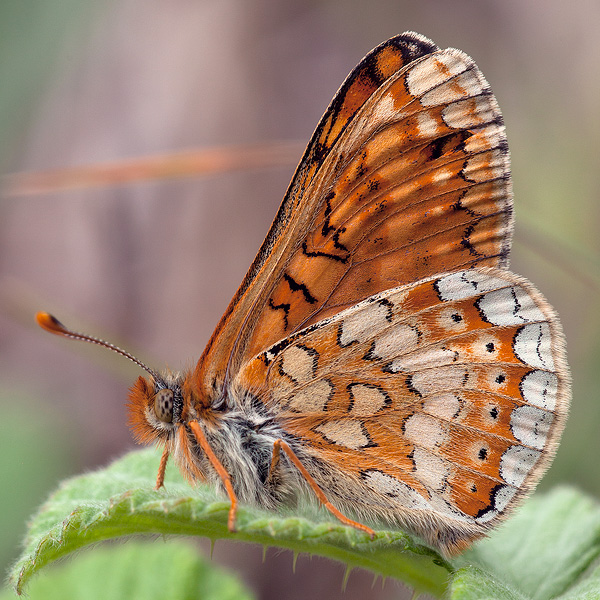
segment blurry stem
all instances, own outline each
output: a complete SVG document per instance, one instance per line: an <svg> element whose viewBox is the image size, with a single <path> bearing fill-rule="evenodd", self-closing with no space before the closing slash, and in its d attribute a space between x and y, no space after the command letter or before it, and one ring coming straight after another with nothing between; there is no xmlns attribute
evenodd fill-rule
<svg viewBox="0 0 600 600"><path fill-rule="evenodd" d="M78 188L104 187L126 183L160 180L174 178L211 175L226 172L292 165L299 161L304 145L294 142L280 141L250 145L203 149L194 149L166 154L85 166L79 166L31 172L16 173L6 175L0 179L4 197L16 197L43 194Z"/></svg>

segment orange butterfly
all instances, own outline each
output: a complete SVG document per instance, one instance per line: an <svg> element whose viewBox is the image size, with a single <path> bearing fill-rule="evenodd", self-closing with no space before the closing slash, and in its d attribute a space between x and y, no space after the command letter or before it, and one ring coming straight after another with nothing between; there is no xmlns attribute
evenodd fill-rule
<svg viewBox="0 0 600 600"><path fill-rule="evenodd" d="M386 41L365 57L344 82L316 129L262 247L193 371L159 375L125 352L101 340L70 331L45 312L37 320L49 332L105 345L135 361L150 373L150 379L138 378L129 395L130 422L138 442L156 442L164 447L156 486L161 487L169 455L190 480L208 480L224 488L230 499L229 528L234 529L238 500L272 508L308 487L339 520L373 535L372 529L361 522L389 521L415 532L445 553L458 552L499 522L533 488L552 459L566 419L570 392L563 337L557 316L533 285L507 270L512 224L512 197L508 151L502 117L491 90L475 63L460 50L439 48L424 36L408 32Z"/></svg>

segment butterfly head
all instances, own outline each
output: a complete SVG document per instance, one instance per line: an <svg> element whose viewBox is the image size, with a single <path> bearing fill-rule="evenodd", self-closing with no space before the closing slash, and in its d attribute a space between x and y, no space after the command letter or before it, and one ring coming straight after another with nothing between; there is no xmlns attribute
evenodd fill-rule
<svg viewBox="0 0 600 600"><path fill-rule="evenodd" d="M177 429L186 424L191 420L201 418L205 421L210 421L214 411L202 403L193 383L194 379L192 373L175 373L167 371L161 375L152 373L150 378L139 377L130 390L128 402L129 416L129 423L136 441L143 444L159 441L165 443L173 437Z"/></svg>
<svg viewBox="0 0 600 600"><path fill-rule="evenodd" d="M129 423L137 442L149 443L158 439L166 441L183 421L184 413L190 412L181 389L181 378L175 374L168 373L164 377L154 376L149 379L140 376L130 390L128 405L129 413Z"/></svg>

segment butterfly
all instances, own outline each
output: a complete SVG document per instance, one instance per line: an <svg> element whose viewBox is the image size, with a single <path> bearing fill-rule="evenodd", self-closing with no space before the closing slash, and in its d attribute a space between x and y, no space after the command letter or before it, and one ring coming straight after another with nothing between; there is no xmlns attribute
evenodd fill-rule
<svg viewBox="0 0 600 600"><path fill-rule="evenodd" d="M170 456L190 481L210 481L225 491L231 502L227 525L234 531L238 501L273 508L308 490L338 519L373 536L372 524L384 521L408 529L447 555L459 552L499 523L536 484L554 456L567 416L570 392L563 334L556 313L531 283L507 270L513 223L512 191L504 121L489 86L473 60L457 49L441 49L424 36L409 31L382 43L365 57L343 83L317 127L264 242L194 369L181 373L157 373L126 352L102 340L71 331L47 313L38 313L38 323L53 333L104 345L130 358L150 374L137 380L129 394L130 423L137 441L164 447L156 485L160 488Z"/></svg>

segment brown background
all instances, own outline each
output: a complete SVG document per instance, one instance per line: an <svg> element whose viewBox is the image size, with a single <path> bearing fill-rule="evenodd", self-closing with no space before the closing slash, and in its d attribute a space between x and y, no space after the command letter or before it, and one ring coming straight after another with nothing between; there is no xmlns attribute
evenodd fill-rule
<svg viewBox="0 0 600 600"><path fill-rule="evenodd" d="M371 2L347 1L207 0L41 1L26 4L6 0L0 8L0 116L2 172L93 164L196 147L289 140L306 141L340 83L365 53L386 38L409 29L425 34L442 46L456 46L474 57L494 90L506 120L512 155L517 225L511 268L535 282L560 313L566 332L574 381L573 411L557 460L541 487L570 482L592 493L600 493L599 378L599 178L600 6L595 0L530 2L377 0ZM195 362L266 233L295 166L291 165L219 175L3 198L0 207L0 387L2 470L2 529L5 533L0 559L5 562L15 556L26 518L61 478L102 464L134 447L126 425L124 397L138 370L119 357L49 336L33 325L34 310L47 309L74 327L116 341L153 366L174 368ZM291 554L269 552L263 565L260 547L218 543L214 560L234 566L262 598L399 598L404 591L393 581L371 590L372 574L353 572L342 595L343 566L301 556L293 574Z"/></svg>

